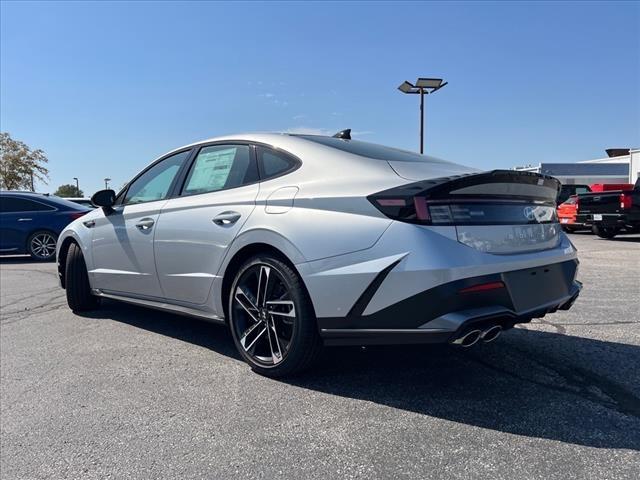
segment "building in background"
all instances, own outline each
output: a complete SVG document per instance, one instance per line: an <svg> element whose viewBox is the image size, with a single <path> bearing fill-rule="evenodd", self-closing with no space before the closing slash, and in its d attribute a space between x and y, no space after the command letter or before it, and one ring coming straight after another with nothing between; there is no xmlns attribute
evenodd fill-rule
<svg viewBox="0 0 640 480"><path fill-rule="evenodd" d="M541 163L536 166L522 166L514 167L515 170L534 172L553 176L557 178L564 184L609 184L634 183L640 176L640 149L606 149L608 157L571 163Z"/></svg>

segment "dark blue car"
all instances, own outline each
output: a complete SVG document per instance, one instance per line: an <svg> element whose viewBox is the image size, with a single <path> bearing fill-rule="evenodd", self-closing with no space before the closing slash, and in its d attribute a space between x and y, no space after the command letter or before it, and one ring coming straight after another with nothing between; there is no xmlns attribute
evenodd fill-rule
<svg viewBox="0 0 640 480"><path fill-rule="evenodd" d="M55 257L56 242L59 234L67 224L87 213L90 209L58 197L26 192L0 191L0 254L30 254L34 259L46 261L51 260Z"/></svg>

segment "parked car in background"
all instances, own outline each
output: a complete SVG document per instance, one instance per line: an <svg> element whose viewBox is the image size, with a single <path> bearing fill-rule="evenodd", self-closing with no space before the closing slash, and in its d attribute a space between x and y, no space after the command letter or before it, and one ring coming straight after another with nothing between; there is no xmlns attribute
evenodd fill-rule
<svg viewBox="0 0 640 480"><path fill-rule="evenodd" d="M584 184L563 184L555 204L559 205L565 202L570 197L574 195L578 195L582 193L587 193L591 191L591 186Z"/></svg>
<svg viewBox="0 0 640 480"><path fill-rule="evenodd" d="M561 186L556 178L535 173L507 170L483 171L411 152L351 139L347 130L334 137L286 134L260 134L220 137L181 147L159 158L134 178L118 195L112 190L98 191L91 200L99 207L67 227L58 240L58 272L70 308L75 311L98 309L100 296L228 324L240 355L257 372L276 377L292 374L310 366L323 345L353 344L449 343L463 347L495 340L502 331L557 311L569 309L582 288L577 279L577 253L557 222L555 201Z"/></svg>
<svg viewBox="0 0 640 480"><path fill-rule="evenodd" d="M567 232L574 232L581 229L590 228L580 223L578 223L577 218L579 203L579 199L578 195L572 195L564 202L557 206L557 212L558 219L563 229Z"/></svg>
<svg viewBox="0 0 640 480"><path fill-rule="evenodd" d="M92 209L95 208L92 203L90 198L74 197L65 197L65 200L67 200Z"/></svg>
<svg viewBox="0 0 640 480"><path fill-rule="evenodd" d="M592 227L595 234L602 238L610 239L621 233L640 233L640 177L633 188L623 190L599 192L580 195L579 200L580 206L577 221Z"/></svg>
<svg viewBox="0 0 640 480"><path fill-rule="evenodd" d="M29 254L35 259L45 261L54 259L57 237L67 224L91 211L85 207L58 197L28 192L6 191L0 191L0 254Z"/></svg>
<svg viewBox="0 0 640 480"><path fill-rule="evenodd" d="M559 197L563 197L568 192L575 191L575 193L558 205L557 210L558 219L563 229L567 232L574 232L580 230L591 230L593 225L584 223L586 216L579 216L580 208L580 197L589 193L615 191L633 188L633 184L592 184L590 185L563 185Z"/></svg>

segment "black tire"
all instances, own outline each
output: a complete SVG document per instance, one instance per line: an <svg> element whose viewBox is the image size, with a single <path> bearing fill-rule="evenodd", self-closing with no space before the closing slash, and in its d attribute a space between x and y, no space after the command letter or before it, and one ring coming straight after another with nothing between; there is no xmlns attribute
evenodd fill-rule
<svg viewBox="0 0 640 480"><path fill-rule="evenodd" d="M255 256L247 260L237 271L228 298L229 325L235 345L242 357L256 373L275 378L289 376L299 373L312 366L323 346L317 329L317 323L312 303L299 275L290 267L278 258L269 254ZM260 299L260 283L266 274L267 280Z"/></svg>
<svg viewBox="0 0 640 480"><path fill-rule="evenodd" d="M615 227L607 227L599 225L593 225L593 232L599 237L605 239L611 239L615 237L620 231L620 229Z"/></svg>
<svg viewBox="0 0 640 480"><path fill-rule="evenodd" d="M92 310L98 307L99 300L96 296L92 295L85 261L80 248L76 243L71 243L67 253L65 269L65 285L67 302L72 311L79 312Z"/></svg>
<svg viewBox="0 0 640 480"><path fill-rule="evenodd" d="M55 258L56 250L57 235L50 231L44 230L40 230L31 234L28 239L26 247L27 251L32 258L39 261L53 261Z"/></svg>

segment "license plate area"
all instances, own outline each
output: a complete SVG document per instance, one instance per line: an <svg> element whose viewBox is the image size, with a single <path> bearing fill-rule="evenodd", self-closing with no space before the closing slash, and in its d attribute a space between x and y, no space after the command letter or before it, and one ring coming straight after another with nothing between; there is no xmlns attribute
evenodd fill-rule
<svg viewBox="0 0 640 480"><path fill-rule="evenodd" d="M504 273L504 280L512 297L512 301L516 311L526 311L568 296L575 272L575 265L572 261L559 264L555 264L512 272Z"/></svg>

